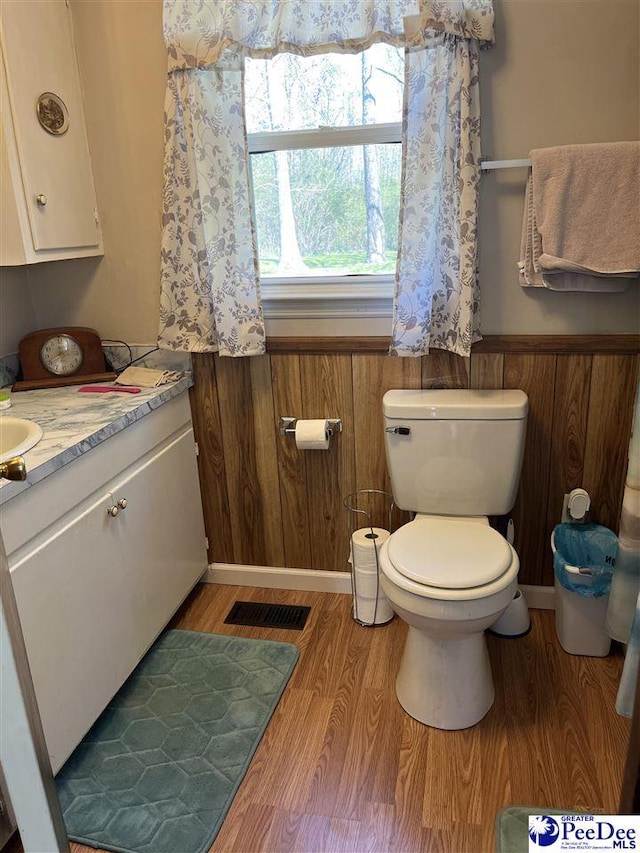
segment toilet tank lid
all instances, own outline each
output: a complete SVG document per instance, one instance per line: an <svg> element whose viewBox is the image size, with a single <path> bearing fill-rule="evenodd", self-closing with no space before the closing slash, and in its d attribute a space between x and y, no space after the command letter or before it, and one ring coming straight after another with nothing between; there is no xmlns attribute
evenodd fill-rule
<svg viewBox="0 0 640 853"><path fill-rule="evenodd" d="M521 420L526 417L528 409L528 397L523 391L514 389L492 390L440 389L414 390L388 390L383 397L383 409L385 417L392 418L431 420Z"/></svg>

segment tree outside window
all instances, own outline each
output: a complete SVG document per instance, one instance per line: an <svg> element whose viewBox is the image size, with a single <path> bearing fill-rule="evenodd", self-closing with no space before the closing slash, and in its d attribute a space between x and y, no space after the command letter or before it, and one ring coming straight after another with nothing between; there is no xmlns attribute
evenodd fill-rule
<svg viewBox="0 0 640 853"><path fill-rule="evenodd" d="M296 278L394 273L396 264L401 170L401 117L404 67L402 51L387 45L377 45L357 55L332 54L310 57L282 54L270 60L246 60L245 107L250 144L259 136L263 153L253 153L251 165L261 277ZM345 143L343 129L353 129Z"/></svg>

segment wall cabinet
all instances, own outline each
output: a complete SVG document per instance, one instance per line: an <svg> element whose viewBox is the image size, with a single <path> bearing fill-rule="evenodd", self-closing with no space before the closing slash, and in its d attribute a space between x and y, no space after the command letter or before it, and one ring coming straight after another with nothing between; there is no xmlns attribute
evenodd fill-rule
<svg viewBox="0 0 640 853"><path fill-rule="evenodd" d="M190 422L175 423L189 416L187 394L182 395L38 484L3 507L3 531L12 548L12 520L25 513L35 520L39 502L47 498L54 501L58 490L74 493L75 505L45 529L37 532L9 554L9 563L42 722L54 772L58 770L134 668L207 567L206 549L193 434ZM99 469L112 459L117 471L120 460L138 452L145 424L150 435L162 433L162 421L169 435L104 483ZM91 466L96 472L96 479L90 483ZM24 522L18 537L26 537ZM72 470L82 461L81 471Z"/></svg>
<svg viewBox="0 0 640 853"><path fill-rule="evenodd" d="M9 0L0 4L0 42L2 54L0 65L0 97L3 106L0 121L0 178L2 189L0 196L0 265L14 265L103 254L102 245L74 43L71 11L65 0ZM62 101L68 113L68 128L61 134L48 132L39 122L37 104L43 93L52 93ZM48 123L56 131L54 120Z"/></svg>

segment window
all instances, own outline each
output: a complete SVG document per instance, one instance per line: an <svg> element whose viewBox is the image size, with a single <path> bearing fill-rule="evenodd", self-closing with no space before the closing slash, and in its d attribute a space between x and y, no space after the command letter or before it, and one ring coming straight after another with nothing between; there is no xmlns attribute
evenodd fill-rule
<svg viewBox="0 0 640 853"><path fill-rule="evenodd" d="M401 125L404 66L403 51L381 43L358 55L326 54L307 58L284 53L270 60L247 60L245 70L245 108L249 144L262 295L273 317L273 303L294 299L318 303L333 299L341 300L341 316L347 316L349 299L362 312L362 300L377 301L388 315L397 255L401 170Z"/></svg>

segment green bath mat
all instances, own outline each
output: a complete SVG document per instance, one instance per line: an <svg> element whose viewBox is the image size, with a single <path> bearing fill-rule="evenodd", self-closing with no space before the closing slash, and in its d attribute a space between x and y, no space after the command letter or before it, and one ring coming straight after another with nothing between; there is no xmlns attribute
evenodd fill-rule
<svg viewBox="0 0 640 853"><path fill-rule="evenodd" d="M496 853L527 853L530 847L528 829L530 815L549 816L571 814L579 815L584 813L570 810L560 810L552 808L543 808L535 806L511 806L503 809L497 816L495 828L496 842ZM539 849L543 850L545 846L550 846L542 843ZM549 829L553 832L554 828L550 823Z"/></svg>
<svg viewBox="0 0 640 853"><path fill-rule="evenodd" d="M211 846L296 662L299 653L294 645L180 630L167 630L156 642L59 773L57 785L68 835L74 841L122 853L202 853Z"/></svg>

